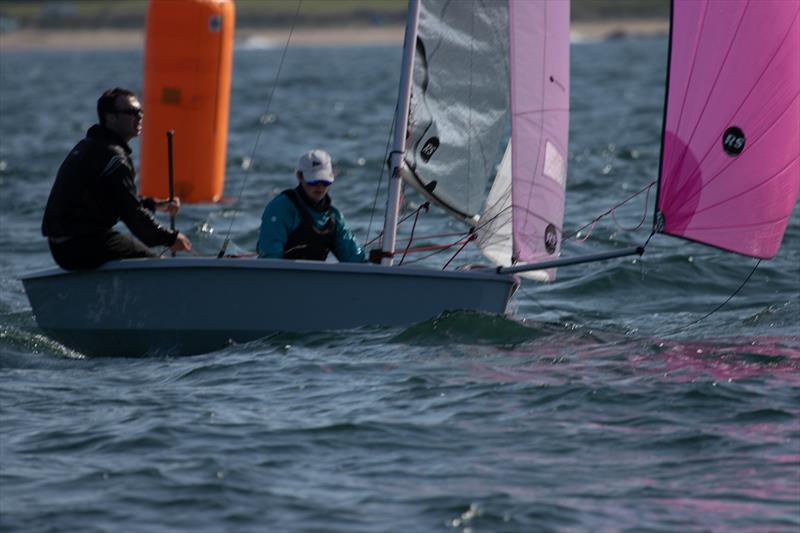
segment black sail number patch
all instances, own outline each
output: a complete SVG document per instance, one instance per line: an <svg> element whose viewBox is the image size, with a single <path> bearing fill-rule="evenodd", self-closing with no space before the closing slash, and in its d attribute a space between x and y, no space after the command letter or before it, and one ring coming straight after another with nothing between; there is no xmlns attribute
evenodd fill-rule
<svg viewBox="0 0 800 533"><path fill-rule="evenodd" d="M723 150L728 154L732 156L737 156L743 151L745 144L745 137L743 132L739 127L732 126L727 129L723 135L722 142Z"/></svg>
<svg viewBox="0 0 800 533"><path fill-rule="evenodd" d="M421 157L423 161L427 163L431 158L438 148L440 143L438 137L432 137L427 140L420 151Z"/></svg>
<svg viewBox="0 0 800 533"><path fill-rule="evenodd" d="M545 230L544 240L545 248L548 254L552 255L556 251L558 244L558 232L553 224L549 224Z"/></svg>

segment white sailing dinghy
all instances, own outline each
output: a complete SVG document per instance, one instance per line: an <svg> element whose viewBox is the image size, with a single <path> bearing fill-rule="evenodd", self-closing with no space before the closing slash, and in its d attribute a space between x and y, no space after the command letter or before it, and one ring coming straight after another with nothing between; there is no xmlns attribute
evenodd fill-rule
<svg viewBox="0 0 800 533"><path fill-rule="evenodd" d="M640 247L572 258L560 258L566 175L569 89L569 3L565 1L509 0L483 1L410 0L391 165L392 171L382 244L382 265L230 258L182 258L114 261L90 272L68 272L55 268L31 274L22 279L40 329L64 344L87 354L136 355L157 351L187 354L215 350L230 341L245 342L279 331L305 331L349 328L367 325L403 325L430 319L444 311L461 309L503 314L518 283L517 272L552 282L556 267L641 253ZM776 1L687 0L674 2L661 166L653 230L758 258L776 254L800 187L800 3ZM447 271L393 265L402 178L434 203L473 228L481 251L498 266ZM307 300L349 301L347 308L308 321Z"/></svg>

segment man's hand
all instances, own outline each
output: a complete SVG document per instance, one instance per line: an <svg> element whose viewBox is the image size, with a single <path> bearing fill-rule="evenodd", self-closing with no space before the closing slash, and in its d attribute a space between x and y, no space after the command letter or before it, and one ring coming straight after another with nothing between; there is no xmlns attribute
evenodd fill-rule
<svg viewBox="0 0 800 533"><path fill-rule="evenodd" d="M170 250L175 253L183 251L191 251L192 247L191 241L182 233L178 233L175 243L170 247Z"/></svg>
<svg viewBox="0 0 800 533"><path fill-rule="evenodd" d="M179 198L175 197L171 202L167 199L154 199L155 203L156 211L169 213L171 216L175 216L179 212L181 203Z"/></svg>

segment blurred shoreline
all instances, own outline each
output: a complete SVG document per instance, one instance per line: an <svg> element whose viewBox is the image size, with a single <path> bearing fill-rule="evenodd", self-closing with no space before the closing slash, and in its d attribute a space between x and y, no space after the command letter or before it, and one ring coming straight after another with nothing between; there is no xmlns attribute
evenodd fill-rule
<svg viewBox="0 0 800 533"><path fill-rule="evenodd" d="M15 50L66 49L141 49L144 43L144 30L134 29L60 30L22 29L0 33L0 53ZM315 27L296 28L292 36L292 43L296 45L377 45L402 44L404 29L402 25L377 26ZM576 21L570 25L573 41L592 41L635 36L666 35L670 24L667 19L620 19L597 21ZM236 30L235 38L237 46L268 47L283 46L289 34L289 29L257 29L245 28Z"/></svg>

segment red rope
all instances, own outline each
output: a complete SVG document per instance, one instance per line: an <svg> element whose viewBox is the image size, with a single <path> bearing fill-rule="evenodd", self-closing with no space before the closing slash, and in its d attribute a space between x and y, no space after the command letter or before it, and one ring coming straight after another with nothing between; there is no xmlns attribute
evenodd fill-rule
<svg viewBox="0 0 800 533"><path fill-rule="evenodd" d="M408 253L416 253L437 250L445 250L453 247L462 243L462 241L460 240L450 244L440 245L434 245L422 246L410 249Z"/></svg>
<svg viewBox="0 0 800 533"><path fill-rule="evenodd" d="M439 234L425 235L420 238L428 239L432 239L449 237L458 236L464 235L464 232L453 232L451 233L445 233ZM406 243L411 239L403 237L405 238L398 238L397 241L399 243ZM460 244L461 239L457 240Z"/></svg>

